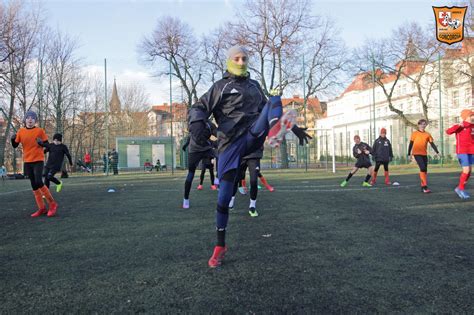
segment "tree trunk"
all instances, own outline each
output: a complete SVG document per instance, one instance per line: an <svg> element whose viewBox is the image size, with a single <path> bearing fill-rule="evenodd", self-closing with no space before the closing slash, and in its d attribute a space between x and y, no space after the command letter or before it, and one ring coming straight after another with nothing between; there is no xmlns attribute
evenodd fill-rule
<svg viewBox="0 0 474 315"><path fill-rule="evenodd" d="M10 89L10 101L9 108L8 117L4 117L6 118L6 126L4 135L0 138L0 165L4 165L5 161L6 146L6 142L10 132L12 123L13 116L13 112L15 100L15 93L16 93L14 84L12 85ZM14 170L16 170L16 166L14 162L13 166Z"/></svg>
<svg viewBox="0 0 474 315"><path fill-rule="evenodd" d="M288 155L287 150L287 142L285 137L284 137L280 147L281 164L280 168L284 169L288 169L289 167ZM278 66L279 70L278 74L279 80L279 87L281 91L282 91L282 64L281 51L281 47L278 53ZM281 93L280 91L280 96L282 93L282 92Z"/></svg>
<svg viewBox="0 0 474 315"><path fill-rule="evenodd" d="M0 135L0 165L4 165L5 158L5 154L7 142L7 136L5 135Z"/></svg>
<svg viewBox="0 0 474 315"><path fill-rule="evenodd" d="M280 148L281 164L280 168L283 169L288 169L289 167L289 163L287 149L287 143L286 138L284 138L281 144Z"/></svg>

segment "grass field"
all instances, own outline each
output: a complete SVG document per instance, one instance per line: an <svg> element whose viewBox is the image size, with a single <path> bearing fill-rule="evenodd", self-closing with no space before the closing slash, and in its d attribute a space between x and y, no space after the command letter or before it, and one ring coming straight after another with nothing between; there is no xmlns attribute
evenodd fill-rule
<svg viewBox="0 0 474 315"><path fill-rule="evenodd" d="M361 188L362 174L353 178L345 190L338 185L345 176L345 171L335 175L320 172L284 171L264 171L276 191L272 193L262 190L257 205L260 215L257 219L247 215L248 197L238 196L236 208L231 214L228 232L228 253L223 267L211 271L206 265L215 241L214 218L216 192L192 190L191 209L180 209L184 175L151 175L68 178L60 194L54 193L60 205L58 217L33 219L28 215L35 210L28 180L0 182L0 313L237 313L474 313L474 201L461 201L453 192L459 172L438 172L429 175L432 194L424 195L419 191L418 176L410 170L401 170L393 178L401 183L400 187ZM117 193L106 193L108 187L115 187Z"/></svg>

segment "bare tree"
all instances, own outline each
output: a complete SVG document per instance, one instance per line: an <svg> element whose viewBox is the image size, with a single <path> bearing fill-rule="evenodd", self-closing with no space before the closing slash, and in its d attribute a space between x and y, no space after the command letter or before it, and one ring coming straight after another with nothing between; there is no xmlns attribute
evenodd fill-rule
<svg viewBox="0 0 474 315"><path fill-rule="evenodd" d="M0 164L5 163L5 146L10 135L12 126L15 124L15 115L23 116L24 112L31 106L33 96L31 94L31 62L37 41L37 36L41 29L41 22L39 8L32 9L28 8L21 2L11 2L6 4L0 4L0 30L1 36L0 41L0 92L5 102L1 104L2 109L2 113L6 122L6 127L4 131L0 136ZM12 165L15 167L15 160Z"/></svg>
<svg viewBox="0 0 474 315"><path fill-rule="evenodd" d="M121 113L118 116L116 129L120 131L120 136L146 136L148 132L147 124L148 122L148 111L149 105L148 96L142 86L135 84L122 86L120 89L120 96L122 107Z"/></svg>
<svg viewBox="0 0 474 315"><path fill-rule="evenodd" d="M357 72L362 72L362 77L369 86L373 79L377 86L381 88L388 104L388 108L400 117L405 124L416 128L416 122L409 119L404 109L397 107L394 102L397 89L401 80L406 80L414 85L416 93L421 105L423 117L429 120L429 108L428 103L433 91L437 86L437 78L434 74L433 62L441 48L440 44L426 36L427 32L422 29L418 24L412 23L409 27L403 26L394 31L391 37L383 39L377 41L371 40L356 51L354 58L356 62Z"/></svg>
<svg viewBox="0 0 474 315"><path fill-rule="evenodd" d="M232 44L229 40L231 32L233 27L229 22L210 32L210 34L204 36L202 40L202 45L204 53L204 62L209 66L205 68L208 69L208 73L211 82L214 82L222 76L226 70L226 51L230 48Z"/></svg>
<svg viewBox="0 0 474 315"><path fill-rule="evenodd" d="M186 94L188 106L197 101L197 87L201 80L203 72L201 66L201 50L200 43L196 38L190 26L176 17L164 17L159 19L155 28L150 36L143 39L138 48L141 57L144 62L158 67L156 75L161 76L170 74L169 67L170 62L172 67L171 74L178 79Z"/></svg>
<svg viewBox="0 0 474 315"><path fill-rule="evenodd" d="M315 25L315 21L309 13L309 2L305 0L264 0L252 1L248 0L239 18L239 22L233 25L234 42L241 44L249 48L252 60L250 69L256 73L263 89L266 93L278 86L283 93L284 88L291 84L298 82L301 78L301 74L294 65L300 57L298 52L304 42L305 32L312 29ZM286 141L283 141L281 147L282 168L288 168L288 158Z"/></svg>
<svg viewBox="0 0 474 315"><path fill-rule="evenodd" d="M77 41L67 35L57 31L52 37L47 49L48 61L47 77L48 81L47 92L49 93L52 107L50 108L52 117L55 123L55 130L60 133L64 133L64 126L68 111L72 105L71 99L74 94L73 86L75 85L78 79L79 67L79 60L75 55L78 45Z"/></svg>
<svg viewBox="0 0 474 315"><path fill-rule="evenodd" d="M306 89L304 97L308 98L311 97L334 96L346 80L344 79L345 73L348 69L349 59L347 52L348 50L344 43L338 35L338 31L335 27L334 23L329 19L321 19L315 28L311 33L314 35L309 35L305 49L305 57L307 57L305 64L305 81Z"/></svg>

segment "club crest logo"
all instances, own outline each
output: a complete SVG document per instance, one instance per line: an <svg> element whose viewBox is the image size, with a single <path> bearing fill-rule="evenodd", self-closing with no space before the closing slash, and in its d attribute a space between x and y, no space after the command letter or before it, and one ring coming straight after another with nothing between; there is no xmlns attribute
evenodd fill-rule
<svg viewBox="0 0 474 315"><path fill-rule="evenodd" d="M457 6L449 7L433 7L436 23L436 33L438 41L451 45L452 44L462 41L464 37L464 21L467 7L455 7Z"/></svg>

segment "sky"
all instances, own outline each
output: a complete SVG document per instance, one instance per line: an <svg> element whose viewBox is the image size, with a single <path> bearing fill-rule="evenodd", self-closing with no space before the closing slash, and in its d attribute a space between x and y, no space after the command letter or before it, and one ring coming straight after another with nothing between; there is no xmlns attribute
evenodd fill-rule
<svg viewBox="0 0 474 315"><path fill-rule="evenodd" d="M169 101L169 78L153 77L153 70L139 62L137 46L144 37L150 35L160 17L169 15L178 17L190 25L198 36L208 33L226 21L231 20L241 5L242 0L127 0L42 0L41 3L50 26L66 33L78 40L80 45L76 55L82 59L87 71L103 73L105 57L107 61L107 74L110 82L116 77L118 87L130 84L139 84L144 86L149 96L150 103L159 104ZM342 38L350 48L355 48L367 39L389 36L392 30L408 22L416 21L422 25L426 25L434 20L432 6L451 5L452 1L422 0L403 0L399 1L379 0L362 1L334 0L313 0L311 9L313 14L332 18ZM180 94L173 97L180 98ZM38 2L32 0L28 3Z"/></svg>

